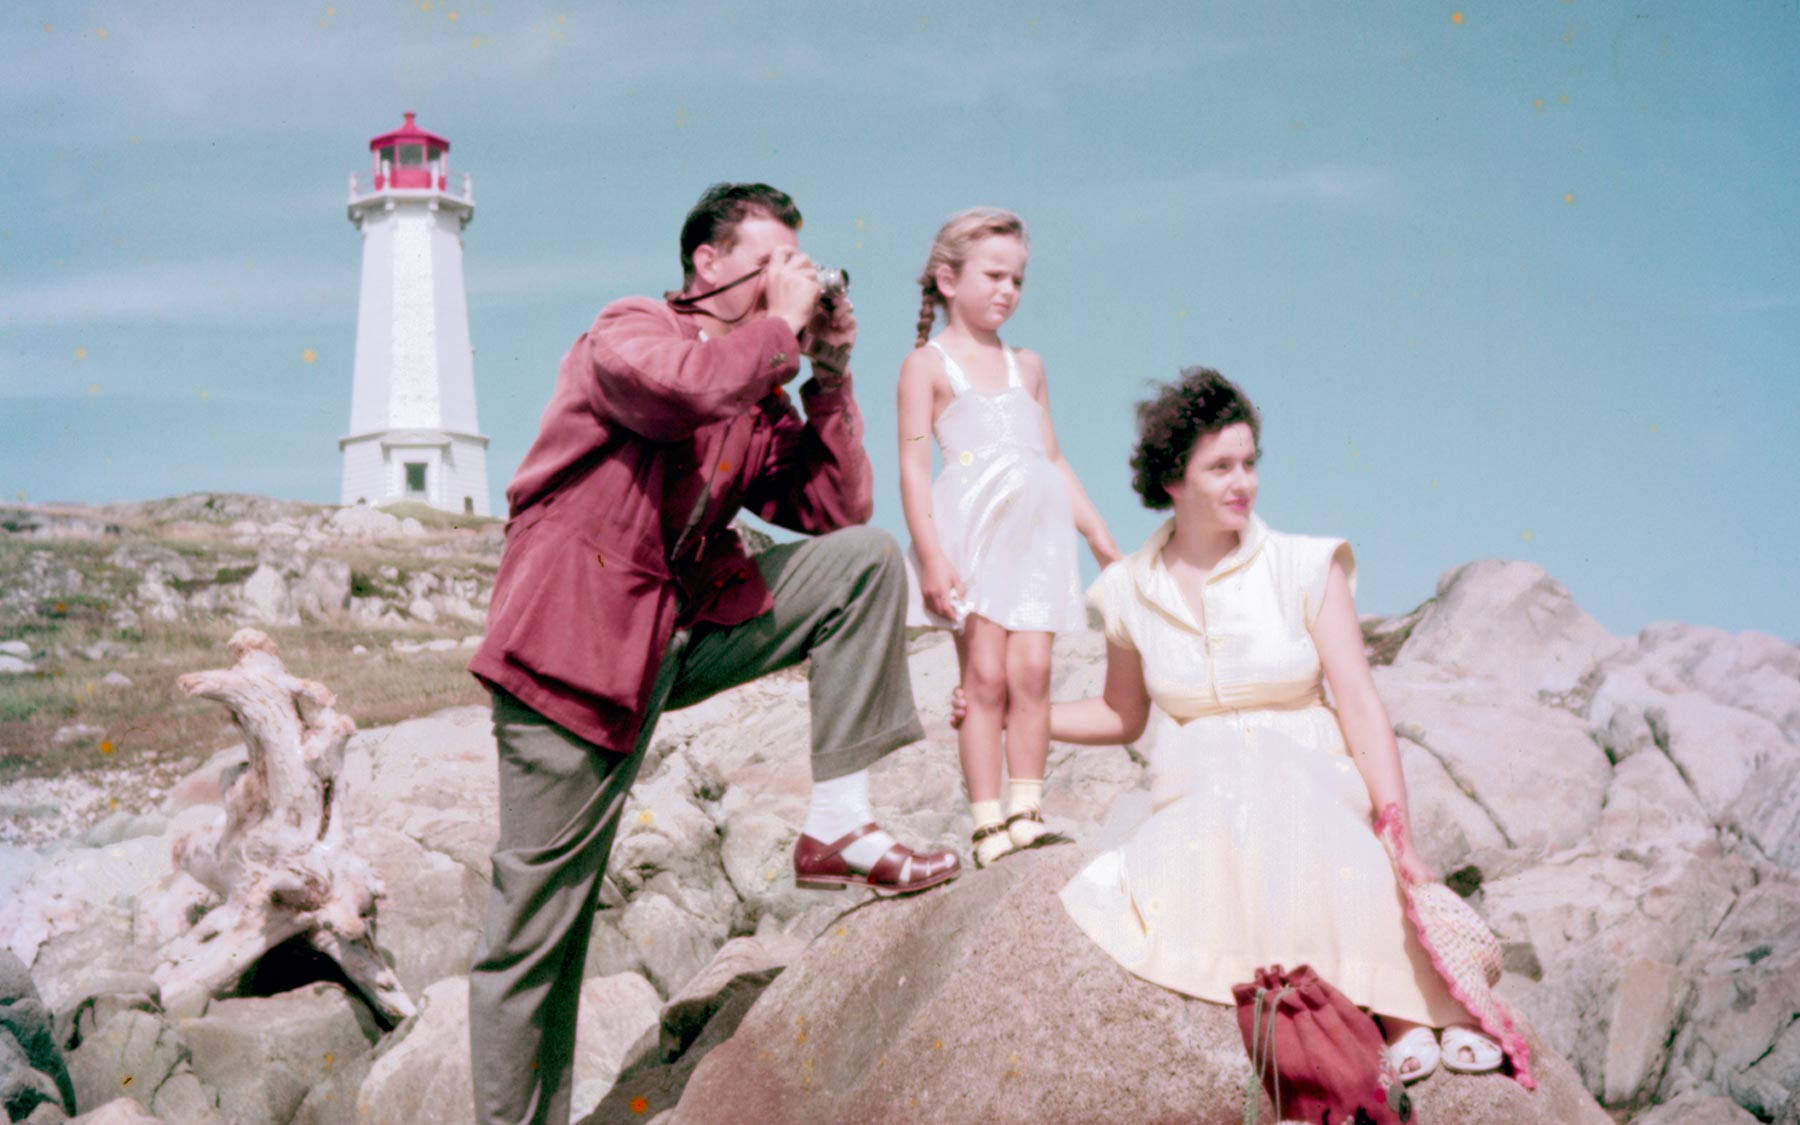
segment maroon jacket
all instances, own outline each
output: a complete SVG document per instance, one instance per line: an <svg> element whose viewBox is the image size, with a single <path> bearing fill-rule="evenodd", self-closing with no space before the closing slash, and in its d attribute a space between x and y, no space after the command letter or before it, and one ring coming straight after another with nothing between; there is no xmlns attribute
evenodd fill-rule
<svg viewBox="0 0 1800 1125"><path fill-rule="evenodd" d="M861 444L862 421L847 381L828 391L811 379L800 390L807 417L803 422L782 389L801 361L797 338L784 322L769 317L742 324L722 338L701 340L696 324L657 300L631 297L609 305L565 356L538 435L507 490L511 518L490 604L486 637L468 666L474 675L574 733L613 752L630 753L641 729L644 709L673 631L700 622L735 625L771 609L771 595L728 523L742 507L775 524L815 534L867 521L872 509L872 470Z"/></svg>

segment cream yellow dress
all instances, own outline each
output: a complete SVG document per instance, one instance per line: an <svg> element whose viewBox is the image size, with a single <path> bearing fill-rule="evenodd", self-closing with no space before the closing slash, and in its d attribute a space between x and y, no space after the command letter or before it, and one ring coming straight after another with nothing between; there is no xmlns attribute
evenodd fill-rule
<svg viewBox="0 0 1800 1125"><path fill-rule="evenodd" d="M1231 985L1251 980L1258 966L1308 964L1354 1002L1373 1011L1439 1027L1470 1018L1447 991L1406 921L1397 877L1371 826L1371 801L1322 691L1322 670L1310 633L1334 556L1354 580L1354 561L1344 541L1272 532L1254 515L1238 546L1206 579L1198 620L1160 558L1174 525L1170 520L1136 553L1107 568L1089 593L1109 641L1139 653L1150 698L1174 721L1155 740L1151 761L1152 814L1121 847L1097 856L1060 893L1073 920L1125 968L1149 981L1205 1000L1232 1004Z"/></svg>

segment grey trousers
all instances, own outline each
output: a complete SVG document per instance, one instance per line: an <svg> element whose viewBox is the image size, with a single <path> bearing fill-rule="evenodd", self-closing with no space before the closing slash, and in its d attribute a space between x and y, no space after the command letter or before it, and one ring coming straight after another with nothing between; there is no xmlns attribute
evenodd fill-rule
<svg viewBox="0 0 1800 1125"><path fill-rule="evenodd" d="M476 1116L483 1125L566 1125L569 1119L577 1008L585 959L604 869L627 796L661 711L689 705L809 657L813 773L816 781L849 775L924 735L914 708L904 649L905 576L898 546L886 532L859 527L774 547L755 559L774 596L774 611L734 627L699 626L691 636L676 635L652 692L639 744L629 756L607 752L537 714L505 692L494 692L494 728L499 754L500 832L484 929L469 977L470 1028Z"/></svg>

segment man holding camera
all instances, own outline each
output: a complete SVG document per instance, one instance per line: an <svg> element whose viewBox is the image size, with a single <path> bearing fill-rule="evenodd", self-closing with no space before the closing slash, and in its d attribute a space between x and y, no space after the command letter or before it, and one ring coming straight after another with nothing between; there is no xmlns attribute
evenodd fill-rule
<svg viewBox="0 0 1800 1125"><path fill-rule="evenodd" d="M604 868L623 805L659 715L810 657L812 801L794 856L796 883L814 887L868 886L884 894L926 889L961 873L955 853L915 854L872 822L866 767L920 736L903 649L905 575L898 547L887 533L863 526L872 512L872 478L847 364L857 325L840 283L822 296L820 272L798 248L799 213L789 196L763 184L715 184L689 212L681 237L684 289L662 301L632 297L610 304L564 358L539 434L510 485L506 549L491 598L487 634L469 669L491 689L499 761L500 825L487 918L470 977L471 1037L478 1121L566 1123L580 982ZM748 556L730 522L740 508L813 537ZM808 357L813 375L800 389L804 421L783 390Z"/></svg>

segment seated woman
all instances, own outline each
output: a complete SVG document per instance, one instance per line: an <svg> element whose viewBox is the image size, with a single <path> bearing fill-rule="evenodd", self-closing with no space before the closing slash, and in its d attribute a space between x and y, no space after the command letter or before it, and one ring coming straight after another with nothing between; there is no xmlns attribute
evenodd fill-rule
<svg viewBox="0 0 1800 1125"><path fill-rule="evenodd" d="M1443 1028L1443 1065L1465 1071L1493 1069L1502 1061L1499 1046L1470 1025L1470 1013L1452 997L1407 923L1397 873L1372 826L1372 811L1394 805L1405 815L1407 795L1396 743L1367 662L1352 593L1354 560L1344 541L1272 532L1255 515L1260 418L1242 391L1215 371L1194 367L1139 408L1139 442L1132 459L1134 486L1148 507L1174 513L1139 551L1106 568L1090 595L1103 619L1108 661L1103 696L1052 706L1051 736L1075 744L1123 744L1141 736L1153 701L1174 720L1156 738L1151 769L1153 815L1119 848L1096 857L1060 894L1067 911L1086 933L1133 974L1185 994L1230 1005L1232 984L1249 980L1258 966L1308 964L1355 1003L1380 1016L1397 1072L1408 1082L1426 1076L1441 1060L1433 1028ZM1417 857L1402 855L1407 878L1431 878ZM1326 705L1321 671L1337 707Z"/></svg>

